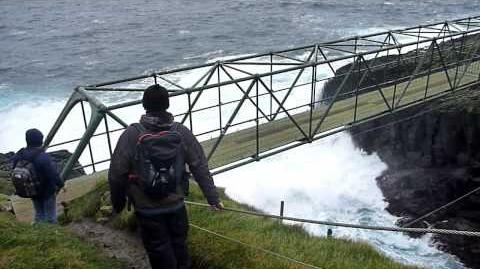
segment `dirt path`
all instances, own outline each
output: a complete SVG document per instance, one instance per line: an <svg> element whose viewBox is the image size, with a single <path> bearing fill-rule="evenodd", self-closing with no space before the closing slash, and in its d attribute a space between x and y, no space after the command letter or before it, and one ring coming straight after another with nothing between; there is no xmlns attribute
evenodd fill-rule
<svg viewBox="0 0 480 269"><path fill-rule="evenodd" d="M107 256L115 258L125 262L128 269L150 269L147 257L139 235L120 230L116 230L108 226L100 224L88 219L85 219L81 221L72 223L67 226L76 234L85 240L92 242L105 252ZM101 174L107 172L100 172L95 174L84 176L66 181L67 192L61 192L57 197L57 213L64 212L60 202L68 202L84 195L96 187L99 182L106 178ZM31 199L21 198L17 196L12 196L12 204L17 220L25 222L32 222L33 214L33 209Z"/></svg>
<svg viewBox="0 0 480 269"><path fill-rule="evenodd" d="M79 222L72 223L68 225L70 229L84 239L93 243L105 251L106 255L123 261L127 264L127 268L132 269L148 269L150 268L144 248L139 235L124 231L116 230L107 226L86 219Z"/></svg>

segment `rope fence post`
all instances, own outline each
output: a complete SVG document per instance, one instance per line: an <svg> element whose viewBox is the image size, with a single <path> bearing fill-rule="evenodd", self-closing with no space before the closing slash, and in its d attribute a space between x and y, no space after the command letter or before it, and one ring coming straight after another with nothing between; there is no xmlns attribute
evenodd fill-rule
<svg viewBox="0 0 480 269"><path fill-rule="evenodd" d="M284 201L282 200L280 204L280 215L282 219L283 219L284 213ZM281 219L281 223L283 223L283 220L282 221Z"/></svg>

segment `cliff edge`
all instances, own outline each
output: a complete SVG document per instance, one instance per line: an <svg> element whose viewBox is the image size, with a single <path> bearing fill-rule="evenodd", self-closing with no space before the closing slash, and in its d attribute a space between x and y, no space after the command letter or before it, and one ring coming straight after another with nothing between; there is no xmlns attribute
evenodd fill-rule
<svg viewBox="0 0 480 269"><path fill-rule="evenodd" d="M480 186L480 87L477 86L450 94L444 97L397 112L352 128L351 132L355 145L370 153L376 152L389 168L376 180L388 203L387 211L395 215L404 217L403 224L413 220L455 199ZM429 226L433 228L440 228L475 231L480 231L480 190L468 197L412 226ZM456 236L441 236L435 235L434 239L439 247L456 255L469 267L480 268L480 242L479 238Z"/></svg>

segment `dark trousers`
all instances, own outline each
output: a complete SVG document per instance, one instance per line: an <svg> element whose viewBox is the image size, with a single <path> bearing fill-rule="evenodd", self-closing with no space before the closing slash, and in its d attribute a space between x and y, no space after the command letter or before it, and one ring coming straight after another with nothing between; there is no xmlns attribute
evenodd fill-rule
<svg viewBox="0 0 480 269"><path fill-rule="evenodd" d="M36 198L32 198L33 205L35 210L34 223L39 223L43 222L52 223L56 223L57 221L56 208L56 196L57 195L53 194L52 195L45 197Z"/></svg>
<svg viewBox="0 0 480 269"><path fill-rule="evenodd" d="M190 268L190 260L187 249L188 220L185 206L171 213L166 213L155 216L143 216L137 213L137 217L139 224L143 243L148 255L152 269L186 269Z"/></svg>

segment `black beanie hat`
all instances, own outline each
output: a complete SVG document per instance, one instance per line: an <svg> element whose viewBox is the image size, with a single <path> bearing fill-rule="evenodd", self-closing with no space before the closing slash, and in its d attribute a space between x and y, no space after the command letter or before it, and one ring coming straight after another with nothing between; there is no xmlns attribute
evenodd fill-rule
<svg viewBox="0 0 480 269"><path fill-rule="evenodd" d="M167 90L163 87L157 84L150 86L144 91L142 102L144 108L147 112L166 111L169 107L169 95Z"/></svg>
<svg viewBox="0 0 480 269"><path fill-rule="evenodd" d="M27 146L32 147L38 147L42 146L43 142L43 134L37 129L28 129L26 133L26 138Z"/></svg>

